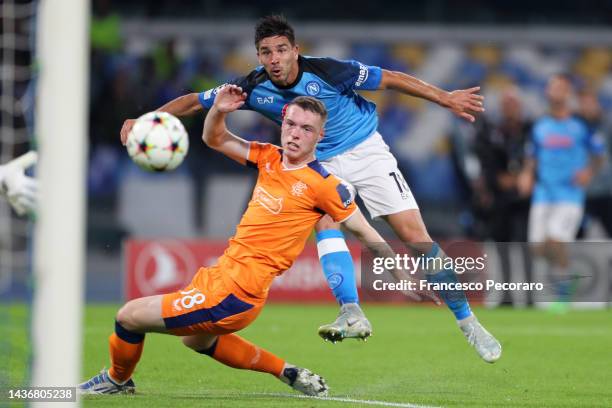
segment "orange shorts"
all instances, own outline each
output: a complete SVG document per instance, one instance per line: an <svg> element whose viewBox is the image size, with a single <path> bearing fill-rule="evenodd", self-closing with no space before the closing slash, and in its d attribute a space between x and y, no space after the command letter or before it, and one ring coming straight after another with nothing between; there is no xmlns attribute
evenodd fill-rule
<svg viewBox="0 0 612 408"><path fill-rule="evenodd" d="M206 268L200 268L188 286L182 290L164 295L162 299L162 317L169 332L175 335L184 336L205 333L220 335L234 332L242 329L249 325L257 317L264 305L264 300L250 297L237 286L228 277L224 277L222 272L218 266Z"/></svg>

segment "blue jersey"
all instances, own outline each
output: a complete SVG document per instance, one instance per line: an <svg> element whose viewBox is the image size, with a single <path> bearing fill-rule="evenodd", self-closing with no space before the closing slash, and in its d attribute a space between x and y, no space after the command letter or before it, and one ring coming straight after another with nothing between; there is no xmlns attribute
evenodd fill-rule
<svg viewBox="0 0 612 408"><path fill-rule="evenodd" d="M374 133L378 125L376 105L357 94L355 90L378 90L382 76L381 67L367 66L356 61L342 61L330 58L318 58L298 56L299 72L295 82L286 86L275 85L262 67L258 67L246 76L235 79L229 82L240 86L249 96L241 109L256 111L273 120L279 125L282 121L282 113L285 105L298 96L310 96L315 97L324 103L328 112L324 138L318 143L316 154L318 160L325 160L341 153L357 145ZM212 106L218 87L199 94L200 103L207 109Z"/></svg>
<svg viewBox="0 0 612 408"><path fill-rule="evenodd" d="M532 200L535 203L552 203L567 202L582 205L585 198L585 189L575 183L574 179L577 172L589 165L590 155L599 155L604 153L604 146L602 140L594 135L583 121L575 117L569 117L565 119L557 119L547 115L541 118L534 124L531 143L527 152L536 160L537 165L536 176L537 178Z"/></svg>

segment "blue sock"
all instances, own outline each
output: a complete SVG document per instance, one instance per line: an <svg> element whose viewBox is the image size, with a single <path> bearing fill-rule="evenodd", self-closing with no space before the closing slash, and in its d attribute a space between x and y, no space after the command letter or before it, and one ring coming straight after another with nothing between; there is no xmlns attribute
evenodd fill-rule
<svg viewBox="0 0 612 408"><path fill-rule="evenodd" d="M453 313L458 321L473 315L466 297L462 290L442 290L436 292L439 296ZM443 269L438 272L433 274L426 274L428 283L458 283L457 277L454 271L449 269ZM437 258L443 253L438 244L434 242L431 249L430 253L426 254L426 258Z"/></svg>
<svg viewBox="0 0 612 408"><path fill-rule="evenodd" d="M350 303L358 303L359 300L356 285L353 261L341 231L332 229L319 232L316 236L318 253L322 268L328 284L339 304Z"/></svg>

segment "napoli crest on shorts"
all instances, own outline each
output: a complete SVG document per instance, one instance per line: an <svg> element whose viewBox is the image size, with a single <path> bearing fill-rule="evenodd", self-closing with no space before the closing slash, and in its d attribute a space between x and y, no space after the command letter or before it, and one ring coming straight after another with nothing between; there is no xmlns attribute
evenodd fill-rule
<svg viewBox="0 0 612 408"><path fill-rule="evenodd" d="M311 96L315 96L319 94L321 90L321 88L320 84L316 81L311 81L306 84L305 89L306 89L306 93Z"/></svg>

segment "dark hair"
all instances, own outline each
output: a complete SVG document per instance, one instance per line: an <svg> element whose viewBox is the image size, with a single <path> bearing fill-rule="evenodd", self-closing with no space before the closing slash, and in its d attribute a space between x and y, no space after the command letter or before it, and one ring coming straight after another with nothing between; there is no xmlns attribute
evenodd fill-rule
<svg viewBox="0 0 612 408"><path fill-rule="evenodd" d="M257 22L255 29L255 44L257 48L261 40L265 38L276 36L283 36L287 38L292 46L295 45L295 36L293 28L289 24L283 15L270 15L265 17L264 17Z"/></svg>
<svg viewBox="0 0 612 408"><path fill-rule="evenodd" d="M288 103L283 111L283 116L286 111L290 106L295 105L306 111L309 111L319 115L322 119L323 124L325 124L328 114L324 104L319 100L313 97L309 96L298 96Z"/></svg>

